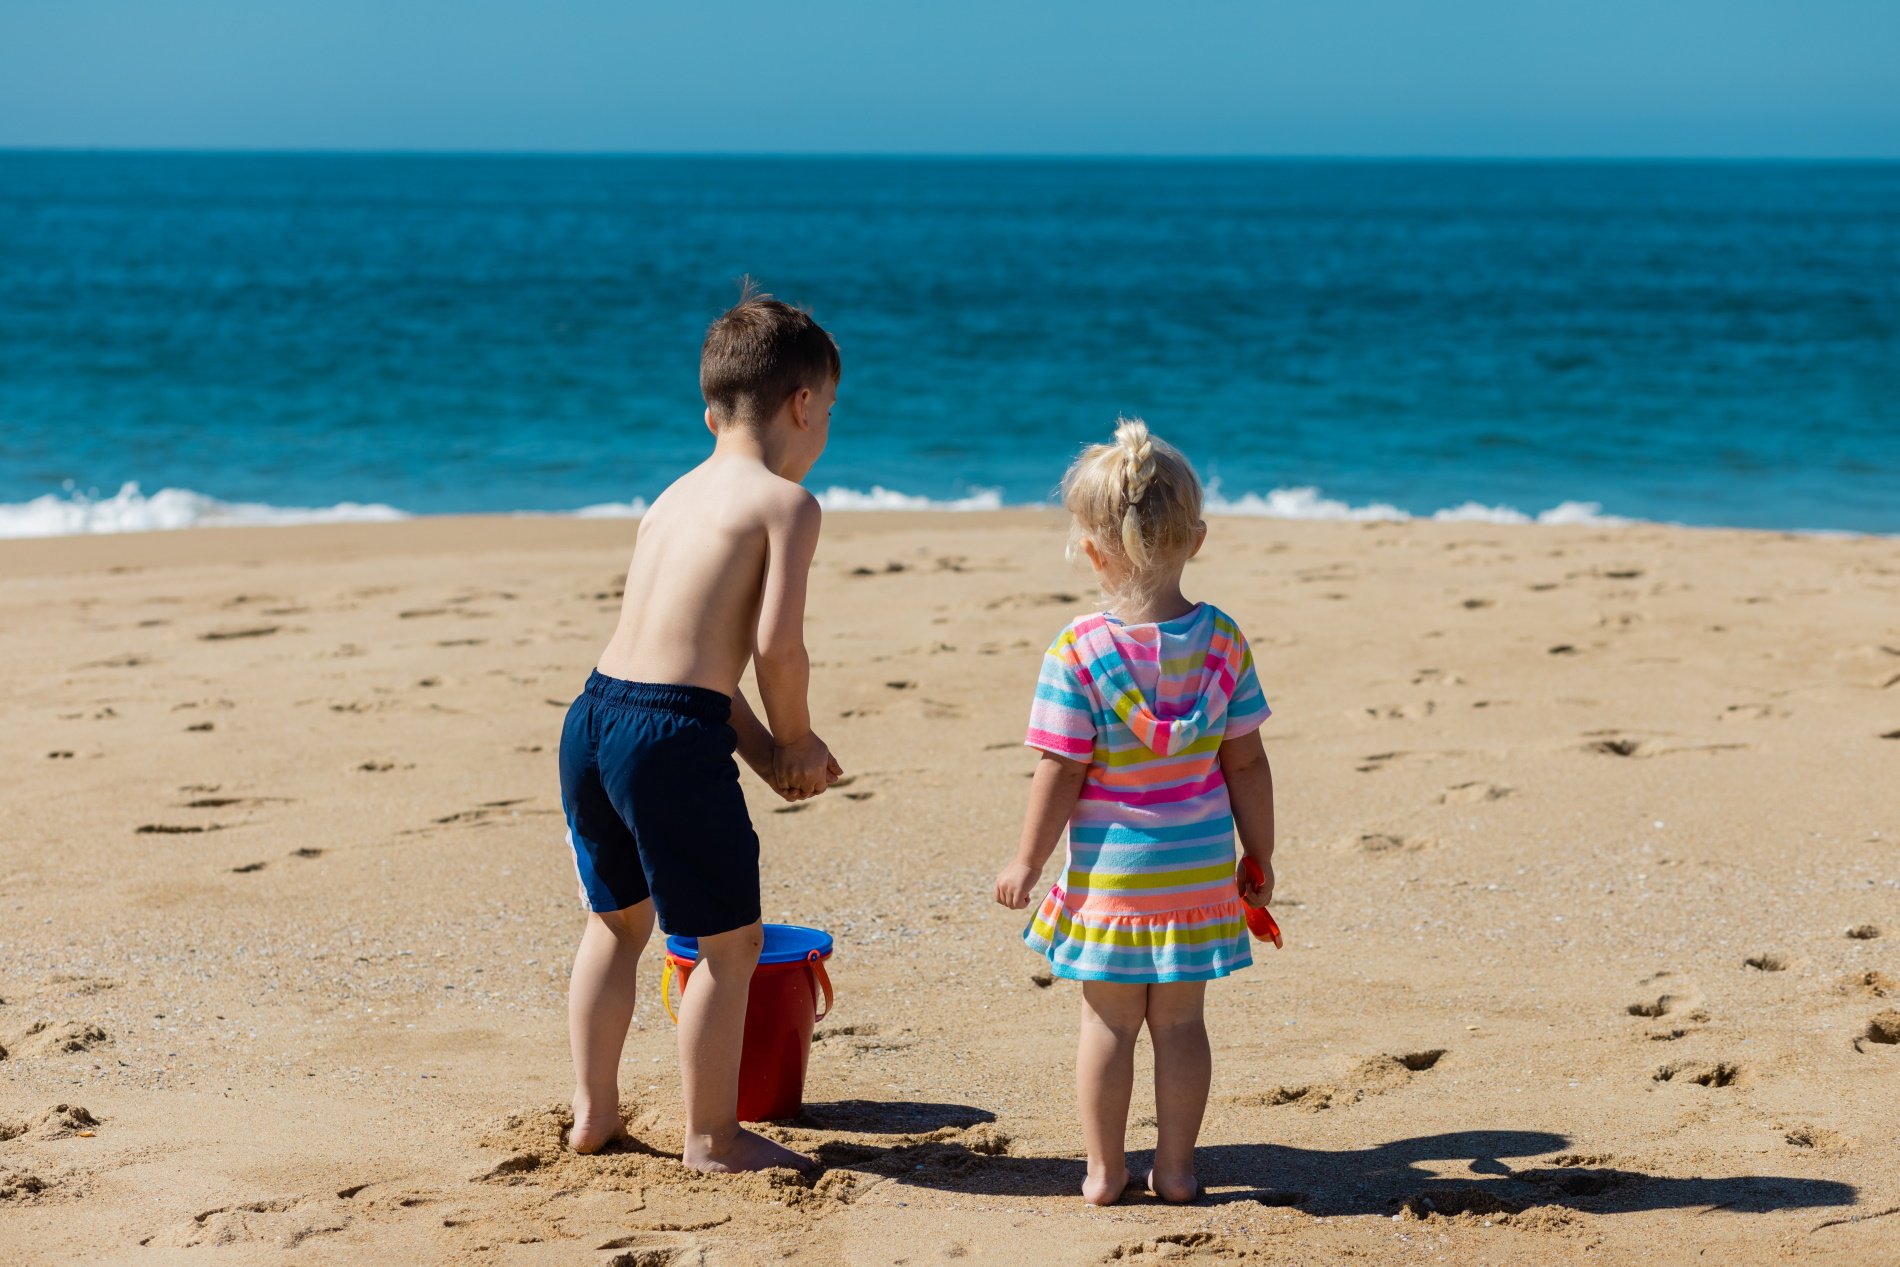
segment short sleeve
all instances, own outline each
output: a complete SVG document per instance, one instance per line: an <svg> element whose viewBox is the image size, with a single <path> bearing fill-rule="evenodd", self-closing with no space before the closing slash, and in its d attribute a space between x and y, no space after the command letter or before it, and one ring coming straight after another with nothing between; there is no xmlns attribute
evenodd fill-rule
<svg viewBox="0 0 1900 1267"><path fill-rule="evenodd" d="M1258 730L1272 713L1259 684L1250 647L1244 637L1236 630L1234 636L1234 649L1238 657L1233 691L1228 704L1223 739L1235 739Z"/></svg>
<svg viewBox="0 0 1900 1267"><path fill-rule="evenodd" d="M1088 761L1093 755L1096 731L1092 699L1084 684L1085 675L1080 665L1072 631L1065 630L1043 656L1025 742L1028 746L1073 760Z"/></svg>

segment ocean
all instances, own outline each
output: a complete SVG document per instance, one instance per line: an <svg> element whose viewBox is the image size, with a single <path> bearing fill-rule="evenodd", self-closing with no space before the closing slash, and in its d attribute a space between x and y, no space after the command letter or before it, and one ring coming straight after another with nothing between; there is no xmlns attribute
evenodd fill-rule
<svg viewBox="0 0 1900 1267"><path fill-rule="evenodd" d="M1637 520L1801 530L1900 533L1900 164L966 160L0 152L0 536L460 512L629 513L707 450L696 380L699 337L748 276L815 313L842 345L845 370L830 448L809 482L835 508L1044 503L1077 446L1107 437L1118 414L1138 415L1189 453L1226 511L1308 517Z"/></svg>

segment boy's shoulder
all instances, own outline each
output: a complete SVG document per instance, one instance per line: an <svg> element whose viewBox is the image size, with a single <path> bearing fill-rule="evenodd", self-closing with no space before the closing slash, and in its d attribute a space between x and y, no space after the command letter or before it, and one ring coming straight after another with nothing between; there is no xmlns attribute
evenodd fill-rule
<svg viewBox="0 0 1900 1267"><path fill-rule="evenodd" d="M707 467L696 468L667 487L660 497L670 503L684 502L700 512L716 507L728 513L768 525L816 521L821 514L819 499L801 484L787 479L760 466L753 469L735 469L721 472L709 481Z"/></svg>

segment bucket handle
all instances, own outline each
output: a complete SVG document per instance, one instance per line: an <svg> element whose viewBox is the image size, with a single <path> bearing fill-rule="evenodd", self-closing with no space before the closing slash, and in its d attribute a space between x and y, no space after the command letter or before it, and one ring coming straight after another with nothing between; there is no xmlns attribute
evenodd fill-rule
<svg viewBox="0 0 1900 1267"><path fill-rule="evenodd" d="M678 1024L678 1017L671 999L671 987L676 972L673 959L669 955L665 957L661 985L661 1000L666 1013L674 1023Z"/></svg>
<svg viewBox="0 0 1900 1267"><path fill-rule="evenodd" d="M824 1008L814 1017L814 1023L820 1022L828 1016L834 1005L834 991L819 951L810 951L807 957L806 966L813 979L815 997L822 993ZM661 986L661 1000L666 1013L674 1023L678 1024L678 1017L671 996L676 970L672 959L669 955L664 962Z"/></svg>
<svg viewBox="0 0 1900 1267"><path fill-rule="evenodd" d="M807 953L806 965L814 981L814 996L822 992L825 1007L815 1016L814 1023L823 1021L833 1008L834 1000L833 988L819 951L814 950Z"/></svg>

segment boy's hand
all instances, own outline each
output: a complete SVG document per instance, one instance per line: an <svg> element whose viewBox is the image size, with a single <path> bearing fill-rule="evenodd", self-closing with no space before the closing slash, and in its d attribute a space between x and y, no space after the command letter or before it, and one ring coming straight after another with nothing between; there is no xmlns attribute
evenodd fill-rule
<svg viewBox="0 0 1900 1267"><path fill-rule="evenodd" d="M995 884L995 901L1009 909L1023 909L1029 904L1040 879L1040 869L1033 869L1021 862L1010 862L998 874Z"/></svg>
<svg viewBox="0 0 1900 1267"><path fill-rule="evenodd" d="M791 793L798 793L800 799L820 794L842 776L842 771L825 744L815 733L808 732L805 736L789 743L776 744L774 749L772 782L788 800L793 798Z"/></svg>
<svg viewBox="0 0 1900 1267"><path fill-rule="evenodd" d="M759 772L761 776L786 801L795 803L810 799L813 794L806 793L790 787L782 787L773 782L774 775L768 762L767 768ZM834 757L829 759L827 768L828 785L838 783L844 773Z"/></svg>
<svg viewBox="0 0 1900 1267"><path fill-rule="evenodd" d="M1265 859L1255 858L1254 862L1259 868L1262 881L1259 885L1252 884L1247 867L1248 855L1243 855L1236 865L1236 880L1242 902L1251 907L1265 907L1271 900L1275 886L1275 875L1270 858Z"/></svg>

